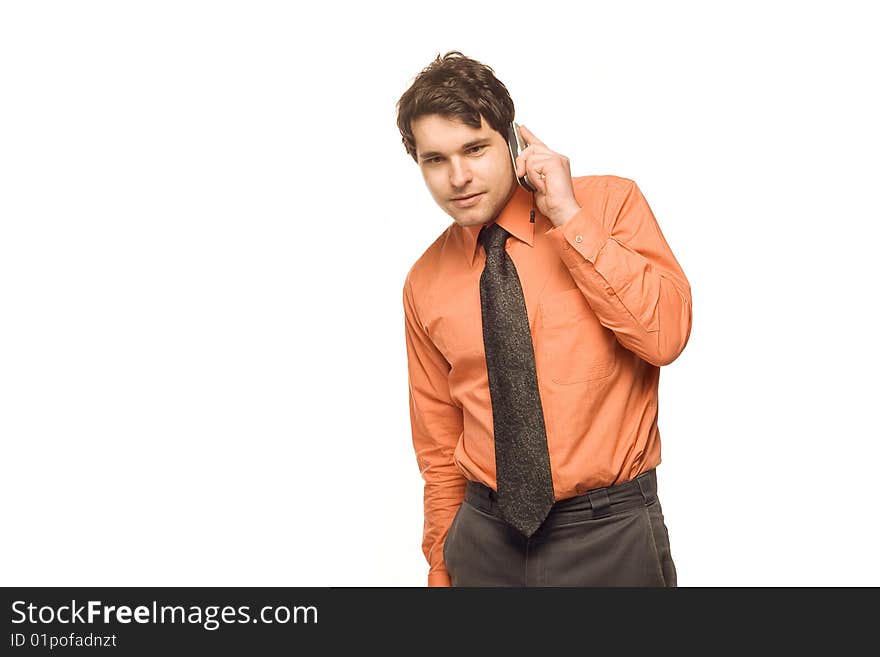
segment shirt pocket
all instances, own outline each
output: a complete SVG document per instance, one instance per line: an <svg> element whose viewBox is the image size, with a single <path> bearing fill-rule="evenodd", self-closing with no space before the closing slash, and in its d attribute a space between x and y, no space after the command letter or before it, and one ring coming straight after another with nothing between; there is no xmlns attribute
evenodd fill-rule
<svg viewBox="0 0 880 657"><path fill-rule="evenodd" d="M541 302L541 346L545 364L551 380L556 383L566 385L602 379L611 375L617 364L616 339L612 331L602 326L580 289L574 288L548 294Z"/></svg>

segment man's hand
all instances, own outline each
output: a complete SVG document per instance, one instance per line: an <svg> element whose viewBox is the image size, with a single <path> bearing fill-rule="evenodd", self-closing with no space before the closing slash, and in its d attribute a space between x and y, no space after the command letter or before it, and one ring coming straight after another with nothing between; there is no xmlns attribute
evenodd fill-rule
<svg viewBox="0 0 880 657"><path fill-rule="evenodd" d="M575 197L572 183L569 158L551 150L524 126L520 125L521 135L528 145L516 159L516 177L521 177L526 174L536 190L535 199L538 208L556 227L564 224L579 211L580 207Z"/></svg>

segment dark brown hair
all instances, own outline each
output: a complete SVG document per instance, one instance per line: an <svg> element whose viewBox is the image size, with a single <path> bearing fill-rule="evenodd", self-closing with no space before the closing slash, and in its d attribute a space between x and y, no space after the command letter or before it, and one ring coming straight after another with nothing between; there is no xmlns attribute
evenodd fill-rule
<svg viewBox="0 0 880 657"><path fill-rule="evenodd" d="M437 114L447 118L454 118L475 129L481 127L481 116L485 118L488 124L506 139L508 125L514 118L515 112L513 102L505 85L495 77L494 72L490 67L465 56L460 51L451 51L440 57L439 52L436 59L421 71L407 91L402 95L397 104L397 123L406 152L417 162L416 148L411 125L413 120L425 115Z"/></svg>

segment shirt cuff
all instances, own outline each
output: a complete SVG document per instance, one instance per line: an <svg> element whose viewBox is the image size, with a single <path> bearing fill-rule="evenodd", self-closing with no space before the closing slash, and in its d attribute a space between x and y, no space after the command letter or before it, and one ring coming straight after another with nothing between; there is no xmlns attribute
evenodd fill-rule
<svg viewBox="0 0 880 657"><path fill-rule="evenodd" d="M446 570L436 570L428 574L428 587L451 587L452 585L451 580Z"/></svg>
<svg viewBox="0 0 880 657"><path fill-rule="evenodd" d="M596 257L611 235L606 232L600 220L589 215L589 210L583 208L565 223L549 230L547 234L556 242L561 257L570 270L583 265L585 260L594 264Z"/></svg>

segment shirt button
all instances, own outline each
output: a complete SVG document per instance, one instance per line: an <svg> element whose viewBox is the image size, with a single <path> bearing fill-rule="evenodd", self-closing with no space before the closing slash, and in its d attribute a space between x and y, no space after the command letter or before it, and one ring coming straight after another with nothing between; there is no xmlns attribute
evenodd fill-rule
<svg viewBox="0 0 880 657"><path fill-rule="evenodd" d="M567 241L563 243L563 246L564 250L568 250L570 249L570 245Z"/></svg>
<svg viewBox="0 0 880 657"><path fill-rule="evenodd" d="M583 239L581 235L577 235L574 240L578 243L580 243L584 240Z"/></svg>

